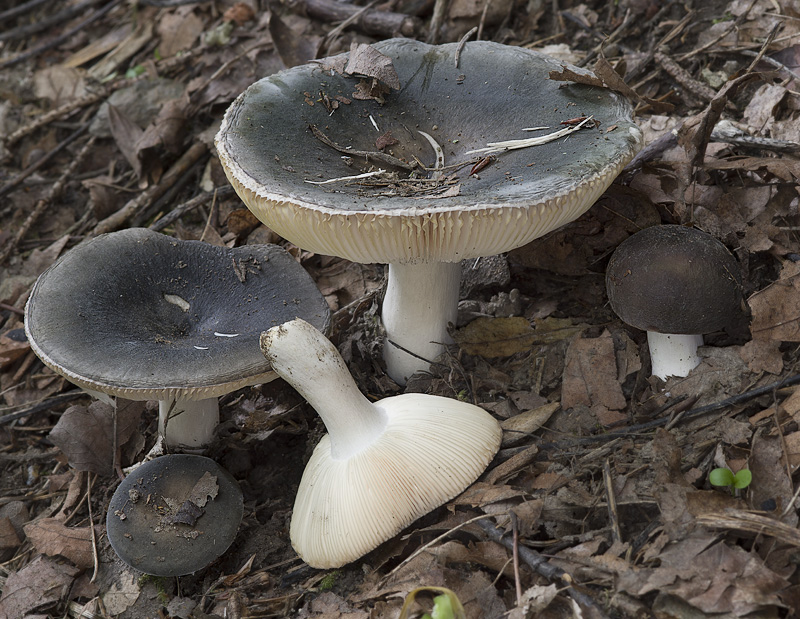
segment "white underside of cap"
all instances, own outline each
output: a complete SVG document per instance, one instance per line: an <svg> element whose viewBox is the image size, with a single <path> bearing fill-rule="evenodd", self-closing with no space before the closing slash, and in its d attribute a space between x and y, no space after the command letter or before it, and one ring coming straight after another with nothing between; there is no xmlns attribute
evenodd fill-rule
<svg viewBox="0 0 800 619"><path fill-rule="evenodd" d="M296 551L309 565L319 568L332 568L354 561L398 533L412 522L462 492L483 472L499 448L502 432L496 420L479 407L452 399L422 394L406 394L381 400L378 404L386 413L389 422L384 432L370 447L345 460L333 460L327 435L317 445L306 468L296 497L290 531L291 541Z"/></svg>

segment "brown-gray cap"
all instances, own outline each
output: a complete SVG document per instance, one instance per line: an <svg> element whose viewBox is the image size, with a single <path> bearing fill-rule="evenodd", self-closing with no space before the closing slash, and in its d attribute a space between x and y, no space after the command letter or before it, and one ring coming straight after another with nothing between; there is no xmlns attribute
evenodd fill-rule
<svg viewBox="0 0 800 619"><path fill-rule="evenodd" d="M392 59L401 88L385 95L384 102L354 99L355 81L314 64L296 67L260 80L247 89L228 109L216 140L218 155L232 184L250 210L277 232L302 248L363 263L388 262L391 270L383 316L389 341L429 359L441 349L448 321L454 319L458 297L458 261L514 249L572 220L589 208L639 149L641 133L632 121L632 108L624 98L607 89L552 80L548 73L563 69L558 61L530 50L487 42L467 42L456 64L457 44L431 46L405 38L375 43L374 48ZM330 144L355 151L377 151L376 138L389 134L398 142L385 150L410 165L418 160L431 169L439 158L429 138L441 147L448 173L458 175L458 184L439 186L438 195L419 191L402 192L413 184L347 182L315 183L351 176L379 167L406 173L377 157L348 156ZM593 117L600 128L583 129L536 147L502 151L494 162L473 176L469 172L489 143L538 135L522 131L531 126L565 129L563 122L583 115ZM399 381L426 364L387 345L389 372ZM411 280L423 282L394 293L396 273L411 268ZM431 289L441 301L432 304L422 296ZM318 139L310 126L325 134L327 141ZM332 113L324 102L337 102ZM425 265L455 264L444 269Z"/></svg>

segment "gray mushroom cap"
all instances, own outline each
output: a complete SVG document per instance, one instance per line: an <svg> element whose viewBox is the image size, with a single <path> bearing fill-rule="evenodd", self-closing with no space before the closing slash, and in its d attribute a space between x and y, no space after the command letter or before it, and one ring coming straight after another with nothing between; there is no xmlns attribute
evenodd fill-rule
<svg viewBox="0 0 800 619"><path fill-rule="evenodd" d="M548 72L562 70L562 63L534 51L487 42L467 42L456 65L457 43L433 46L407 39L390 39L373 46L392 59L402 88L387 94L383 104L352 99L357 79L325 71L319 63L299 66L257 81L238 97L227 112L216 141L220 159L234 188L253 213L284 237L304 248L361 262L453 261L494 254L518 247L571 220L589 208L640 147L640 132L633 122L631 104L608 89L551 80ZM398 143L386 150L409 163L417 159L431 168L437 156L420 130L432 135L444 151L446 165L464 163L477 157L467 152L497 141L532 137L523 128L542 125L556 131L564 121L583 115L593 115L601 127L577 131L568 137L539 146L506 152L477 176L469 176L470 166L459 171L459 195L453 197L403 196L390 187L341 182L319 185L307 183L358 174L371 166L355 156L355 165L348 165L342 153L314 137L308 126L315 125L340 146L375 152L375 139L389 130ZM348 98L332 114L318 99ZM379 160L370 165L385 168Z"/></svg>
<svg viewBox="0 0 800 619"><path fill-rule="evenodd" d="M157 458L140 466L120 484L111 499L106 518L107 535L115 552L128 565L145 573L158 576L178 576L192 573L205 567L224 553L235 539L243 513L243 500L240 487L231 475L211 459L197 455L174 454Z"/></svg>
<svg viewBox="0 0 800 619"><path fill-rule="evenodd" d="M705 334L730 326L742 313L743 302L741 270L736 260L722 243L710 235L697 229L674 225L661 225L643 229L622 242L611 257L606 273L607 294L613 310L625 323L642 330L673 334Z"/></svg>
<svg viewBox="0 0 800 619"><path fill-rule="evenodd" d="M203 399L216 397L244 386L266 382L276 377L258 348L260 332L299 316L326 331L330 321L330 309L308 273L283 249L273 245L249 246L231 249L196 241L182 241L144 229L130 229L100 236L70 250L38 278L25 309L25 330L33 350L46 365L81 387L131 399Z"/></svg>

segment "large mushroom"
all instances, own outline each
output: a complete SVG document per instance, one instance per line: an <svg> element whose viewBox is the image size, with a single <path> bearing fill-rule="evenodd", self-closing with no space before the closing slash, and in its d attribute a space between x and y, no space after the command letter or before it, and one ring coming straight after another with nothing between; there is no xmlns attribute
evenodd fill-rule
<svg viewBox="0 0 800 619"><path fill-rule="evenodd" d="M296 551L311 567L332 568L354 561L396 534L418 518L460 493L484 471L500 447L502 432L496 420L479 407L450 398L413 393L390 397L373 403L360 393L340 354L324 335L305 321L297 319L270 329L261 336L261 347L272 368L310 403L323 420L329 433L318 443L303 473L293 510L289 536Z"/></svg>
<svg viewBox="0 0 800 619"><path fill-rule="evenodd" d="M564 68L556 60L530 50L487 42L469 42L460 51L457 44L430 46L413 40L392 39L373 46L392 61L400 89L365 101L362 87L354 97L355 79L324 68L339 61L295 67L263 79L250 86L228 109L216 139L217 151L230 182L247 206L259 219L299 247L364 263L389 262L388 283L382 311L387 338L384 354L389 375L402 385L413 372L426 369L448 340L447 325L456 318L461 260L504 252L520 246L578 217L594 203L639 148L641 133L632 121L632 108L624 98L607 89L549 79L549 73ZM486 154L487 144L530 136L523 131L532 125L572 133L531 148L495 147L496 160L474 175L472 166ZM431 177L416 183L406 169L419 160L413 175L431 171ZM570 131L569 120L589 116L580 130ZM381 153L376 145L377 137L391 144ZM376 168L388 170L394 176L376 175Z"/></svg>
<svg viewBox="0 0 800 619"><path fill-rule="evenodd" d="M722 243L710 235L697 229L676 225L661 225L643 229L622 242L611 256L606 273L607 293L612 309L627 324L647 332L652 374L664 380L670 376L685 377L701 362L696 350L704 343L703 335L732 326L743 316L743 301L741 270L736 260Z"/></svg>
<svg viewBox="0 0 800 619"><path fill-rule="evenodd" d="M300 315L325 331L330 321L330 310L310 276L284 249L274 245L252 246L230 249L196 241L182 241L144 229L130 229L100 236L74 248L41 275L34 286L25 309L25 328L32 350L49 367L83 389L134 400L159 400L159 430L169 446L185 449L199 449L210 443L219 420L218 397L242 387L267 382L277 377L259 350L259 334L265 329Z"/></svg>

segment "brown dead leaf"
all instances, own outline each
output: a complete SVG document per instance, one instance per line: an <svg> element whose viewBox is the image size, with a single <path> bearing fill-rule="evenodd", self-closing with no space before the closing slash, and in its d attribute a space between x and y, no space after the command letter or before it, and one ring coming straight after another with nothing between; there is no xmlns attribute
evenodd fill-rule
<svg viewBox="0 0 800 619"><path fill-rule="evenodd" d="M47 609L62 601L66 600L72 583L80 570L74 567L44 556L38 556L20 570L9 575L3 587L3 591L0 597L0 619L19 619L38 609Z"/></svg>
<svg viewBox="0 0 800 619"><path fill-rule="evenodd" d="M6 561L22 543L12 522L9 517L0 517L0 560Z"/></svg>
<svg viewBox="0 0 800 619"><path fill-rule="evenodd" d="M291 29L275 12L270 14L268 27L279 56L285 66L289 68L306 63L315 58L317 53L318 43L313 41L304 35Z"/></svg>
<svg viewBox="0 0 800 619"><path fill-rule="evenodd" d="M70 68L60 65L55 65L36 71L34 78L34 89L37 97L47 99L56 107L85 96L87 91L83 72L74 68Z"/></svg>
<svg viewBox="0 0 800 619"><path fill-rule="evenodd" d="M113 105L108 104L108 112L109 128L118 148L134 171L138 178L142 178L142 170L136 147L136 143L143 134L144 130L131 120L120 109Z"/></svg>
<svg viewBox="0 0 800 619"><path fill-rule="evenodd" d="M241 26L255 17L255 12L252 6L244 2L237 2L224 11L222 20L235 22L237 25Z"/></svg>
<svg viewBox="0 0 800 619"><path fill-rule="evenodd" d="M164 58L171 57L181 51L190 49L203 31L204 27L203 20L195 14L193 6L184 6L168 12L164 12L159 15L157 26L157 32L161 39L158 49L160 54Z"/></svg>
<svg viewBox="0 0 800 619"><path fill-rule="evenodd" d="M19 327L7 331L0 335L0 370L4 369L26 355L30 349L30 345L25 335L24 329Z"/></svg>
<svg viewBox="0 0 800 619"><path fill-rule="evenodd" d="M589 407L599 407L614 411L623 410L627 403L617 379L617 370L614 343L610 333L606 330L598 338L574 338L567 349L563 376L561 406L566 410L581 405Z"/></svg>
<svg viewBox="0 0 800 619"><path fill-rule="evenodd" d="M793 483L786 469L783 447L780 437L772 436L766 436L757 432L751 446L749 467L752 473L753 482L748 488L748 498L757 509L771 505L777 506L778 511L782 512L792 499L793 493ZM780 520L795 527L798 522L798 516L795 510L791 510Z"/></svg>
<svg viewBox="0 0 800 619"><path fill-rule="evenodd" d="M352 42L348 62L345 68L345 73L376 79L392 89L399 90L401 86L398 75L393 65L392 59L368 44Z"/></svg>
<svg viewBox="0 0 800 619"><path fill-rule="evenodd" d="M96 400L88 408L82 405L72 406L65 411L54 428L49 433L50 440L64 452L73 468L79 471L89 471L102 475L113 475L112 431L114 419L114 409L109 405ZM118 399L117 412L117 446L124 445L137 429L139 421L144 410L145 403Z"/></svg>
<svg viewBox="0 0 800 619"><path fill-rule="evenodd" d="M235 234L237 238L243 238L247 237L257 228L262 224L248 208L241 208L233 211L229 214L225 222L229 233ZM265 230L270 231L265 226Z"/></svg>
<svg viewBox="0 0 800 619"><path fill-rule="evenodd" d="M546 344L570 338L581 331L583 327L574 325L570 319L547 318L536 321L535 328L531 327L530 322L524 317L509 317L493 318L481 317L474 320L464 327L457 330L453 337L455 341L465 353L491 358L503 357L529 350L534 344Z"/></svg>
<svg viewBox="0 0 800 619"><path fill-rule="evenodd" d="M522 496L524 492L518 489L505 485L494 485L483 482L476 482L450 503L453 505L460 505L476 507L480 507Z"/></svg>
<svg viewBox="0 0 800 619"><path fill-rule="evenodd" d="M551 416L561 407L560 403L556 402L546 404L534 409L522 412L502 422L501 426L503 430L502 446L506 447L529 437L548 421Z"/></svg>
<svg viewBox="0 0 800 619"><path fill-rule="evenodd" d="M800 265L790 261L785 261L779 279L767 287L753 294L748 300L753 315L751 330L754 339L760 339L796 342L800 341Z"/></svg>
<svg viewBox="0 0 800 619"><path fill-rule="evenodd" d="M55 518L44 518L25 525L24 530L28 540L32 543L38 552L50 556L62 556L68 559L79 568L86 569L93 565L93 548L92 535L89 527L68 527L61 521ZM95 532L96 539L102 534L102 527L97 526Z"/></svg>

